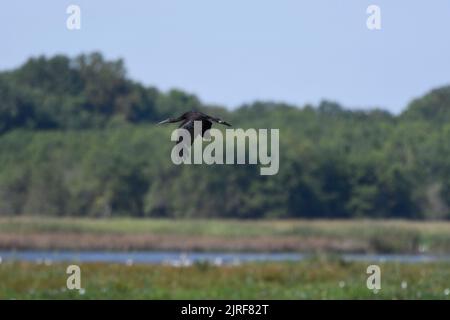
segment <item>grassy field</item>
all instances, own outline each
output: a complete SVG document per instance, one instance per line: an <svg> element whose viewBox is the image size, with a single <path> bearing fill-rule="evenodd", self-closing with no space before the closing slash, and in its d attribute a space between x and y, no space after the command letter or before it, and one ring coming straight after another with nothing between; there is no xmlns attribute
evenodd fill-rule
<svg viewBox="0 0 450 320"><path fill-rule="evenodd" d="M81 264L81 291L67 290L66 285L66 272L67 264L53 264L49 265L13 262L3 262L0 266L0 299L171 299L450 299L450 264L444 263L402 264L390 263L381 264L381 290L376 293L366 288L366 263L347 263L336 260L314 259L301 262L253 263L237 266L223 266L219 267L206 264L198 264L188 267L176 267L157 265Z"/></svg>
<svg viewBox="0 0 450 320"><path fill-rule="evenodd" d="M81 219L33 217L22 217L18 218L0 218L0 249L6 250L15 249L62 249L85 250L91 249L106 250L186 250L209 251L214 250L247 251L355 252L394 253L450 253L450 222L435 222L388 220L248 220L241 221L233 220L177 220L155 219Z"/></svg>

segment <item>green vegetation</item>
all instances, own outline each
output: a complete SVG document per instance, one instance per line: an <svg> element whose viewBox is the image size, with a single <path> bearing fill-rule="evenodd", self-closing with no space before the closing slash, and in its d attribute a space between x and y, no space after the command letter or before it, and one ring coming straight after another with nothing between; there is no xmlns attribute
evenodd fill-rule
<svg viewBox="0 0 450 320"><path fill-rule="evenodd" d="M8 250L15 249L71 249L75 250L96 249L121 250L196 250L207 251L216 250L239 251L290 251L313 252L363 252L386 253L450 253L450 222L418 222L399 220L247 220L149 219L117 218L105 219L24 217L0 218L0 248Z"/></svg>
<svg viewBox="0 0 450 320"><path fill-rule="evenodd" d="M10 262L0 263L0 299L170 299L450 299L450 264L444 263L402 264L386 263L380 265L382 274L382 288L377 294L366 288L366 273L367 263L348 263L331 259L318 258L304 262L254 263L237 266L226 266L218 267L203 263L188 267L177 268L172 266L101 264L81 264L81 285L85 290L80 292L66 290L66 269L68 264L52 264L52 265Z"/></svg>
<svg viewBox="0 0 450 320"><path fill-rule="evenodd" d="M350 111L333 102L325 101L316 106L307 105L300 107L280 103L257 102L229 111L222 107L205 105L196 97L178 90L161 92L128 79L122 61L105 61L99 53L71 58L63 56L32 58L18 69L0 73L0 215L36 215L105 217L116 216L151 217L242 218L349 218L358 217L379 218L450 219L450 87L443 87L413 101L402 114L395 116L382 110ZM171 143L170 138L171 127L155 127L155 121L193 109L198 109L223 118L240 128L280 128L280 172L274 176L260 176L256 165L193 166L175 166L170 160Z"/></svg>

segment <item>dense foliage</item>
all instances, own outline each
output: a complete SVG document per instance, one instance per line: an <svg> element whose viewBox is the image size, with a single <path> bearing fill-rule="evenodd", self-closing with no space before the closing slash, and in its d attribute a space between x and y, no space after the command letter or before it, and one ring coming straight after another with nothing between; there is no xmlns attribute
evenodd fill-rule
<svg viewBox="0 0 450 320"><path fill-rule="evenodd" d="M450 87L443 87L413 101L401 115L395 116L382 110L350 111L335 103L325 101L316 106L307 105L302 107L270 102L256 102L230 111L222 107L204 105L196 96L177 90L165 92L134 82L127 77L122 61L105 61L99 53L71 58L63 56L32 58L16 70L0 73L0 215L38 214L47 215L105 216L116 215L183 217L233 217L237 218L274 217L371 217L450 218ZM280 172L273 176L261 176L257 165L207 165L176 166L170 160L171 143L170 134L174 126L156 127L155 121L196 108L224 118L238 128L280 128Z"/></svg>

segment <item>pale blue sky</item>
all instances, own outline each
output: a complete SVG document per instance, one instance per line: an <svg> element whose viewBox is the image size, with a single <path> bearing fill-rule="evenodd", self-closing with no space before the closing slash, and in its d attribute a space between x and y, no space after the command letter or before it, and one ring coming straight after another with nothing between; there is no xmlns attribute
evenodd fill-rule
<svg viewBox="0 0 450 320"><path fill-rule="evenodd" d="M327 0L302 1L298 0L179 0L121 1L79 0L65 1L47 0L33 1L15 0L1 3L0 8L0 69L10 69L18 66L31 56L60 53L72 55L99 50L108 58L124 57L130 77L165 90L175 87L197 94L203 101L233 107L256 99L282 101L298 104L315 103L325 98L337 101L348 107L355 108L381 107L396 113L402 110L411 99L421 95L433 88L450 83L450 0L421 1L403 0ZM366 7L371 4L380 5L382 15L382 31L371 31L366 28ZM77 4L81 7L82 29L78 31L66 30L66 9L69 4Z"/></svg>

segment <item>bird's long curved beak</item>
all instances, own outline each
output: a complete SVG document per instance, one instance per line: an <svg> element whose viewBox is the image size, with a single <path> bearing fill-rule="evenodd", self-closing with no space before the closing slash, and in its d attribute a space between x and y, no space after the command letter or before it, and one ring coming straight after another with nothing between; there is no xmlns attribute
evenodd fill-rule
<svg viewBox="0 0 450 320"><path fill-rule="evenodd" d="M166 124L164 123L169 123L169 120L171 119L167 119L162 121L158 123L157 124L157 125Z"/></svg>
<svg viewBox="0 0 450 320"><path fill-rule="evenodd" d="M231 126L232 125L222 120L220 120L219 123L227 126Z"/></svg>

